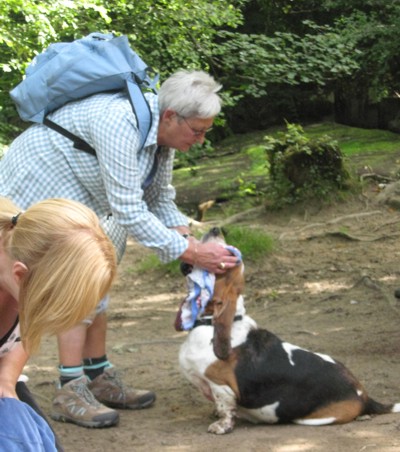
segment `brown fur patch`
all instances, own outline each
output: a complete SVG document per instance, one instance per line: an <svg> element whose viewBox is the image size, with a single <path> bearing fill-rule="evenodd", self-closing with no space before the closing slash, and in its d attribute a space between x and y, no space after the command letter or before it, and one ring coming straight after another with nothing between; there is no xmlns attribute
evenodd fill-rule
<svg viewBox="0 0 400 452"><path fill-rule="evenodd" d="M217 360L206 369L205 374L206 377L216 384L221 385L228 385L232 390L235 394L237 399L239 399L239 391L237 382L234 370L236 366L237 360L235 353L231 353L228 359L223 361L221 360Z"/></svg>
<svg viewBox="0 0 400 452"><path fill-rule="evenodd" d="M350 422L362 413L363 409L363 404L361 400L357 399L352 399L354 400L349 400L332 403L322 408L315 411L308 416L301 419L303 420L310 419L319 419L328 418L332 417L336 419L334 424L342 424Z"/></svg>
<svg viewBox="0 0 400 452"><path fill-rule="evenodd" d="M228 270L223 274L217 275L214 288L214 295L213 300L217 301L221 301L225 304L229 302L233 302L236 306L237 297L242 293L244 286L244 280L243 273L241 265L238 265ZM220 314L214 311L214 316L216 317Z"/></svg>

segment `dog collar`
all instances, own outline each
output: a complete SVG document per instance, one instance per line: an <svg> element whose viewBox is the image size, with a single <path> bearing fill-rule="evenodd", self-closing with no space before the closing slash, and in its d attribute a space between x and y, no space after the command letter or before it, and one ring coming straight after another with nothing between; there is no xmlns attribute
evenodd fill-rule
<svg viewBox="0 0 400 452"><path fill-rule="evenodd" d="M212 316L209 316L205 317L201 317L201 318L196 320L193 326L193 328L194 328L198 326L212 326L212 321L213 317ZM243 316L241 315L237 315L234 317L234 321L238 321L243 319Z"/></svg>

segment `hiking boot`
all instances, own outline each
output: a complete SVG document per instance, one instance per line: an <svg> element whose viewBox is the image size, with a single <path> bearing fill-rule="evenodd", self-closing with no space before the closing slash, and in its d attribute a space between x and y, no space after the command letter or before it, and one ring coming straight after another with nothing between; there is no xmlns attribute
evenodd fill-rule
<svg viewBox="0 0 400 452"><path fill-rule="evenodd" d="M99 428L108 427L117 424L119 420L119 416L118 412L103 405L94 397L88 387L88 378L84 375L67 383L63 387L58 386L55 397L53 400L53 409L50 415L53 420L73 423L80 426L92 428Z"/></svg>
<svg viewBox="0 0 400 452"><path fill-rule="evenodd" d="M128 409L140 409L148 407L155 401L156 397L153 392L145 390L135 390L131 388L127 388L123 383L114 368L106 368L103 373L90 382L88 386L90 390L97 400L105 405L113 408Z"/></svg>

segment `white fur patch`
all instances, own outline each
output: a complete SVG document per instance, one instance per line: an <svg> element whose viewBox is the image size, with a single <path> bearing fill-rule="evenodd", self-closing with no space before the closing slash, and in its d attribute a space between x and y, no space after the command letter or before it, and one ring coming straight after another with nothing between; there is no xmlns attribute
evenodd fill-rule
<svg viewBox="0 0 400 452"><path fill-rule="evenodd" d="M316 355L320 357L324 360L328 362L330 362L334 364L335 364L335 363L334 359L330 357L331 356L325 354L315 353Z"/></svg>
<svg viewBox="0 0 400 452"><path fill-rule="evenodd" d="M293 360L293 351L297 350L301 350L301 348L292 344L285 342L283 342L282 345L283 349L284 349L288 356L289 361L292 366L295 366L295 364Z"/></svg>
<svg viewBox="0 0 400 452"><path fill-rule="evenodd" d="M295 424L307 426L319 426L328 425L333 423L337 420L336 419L335 417L328 417L330 418L310 419L298 419L293 421Z"/></svg>
<svg viewBox="0 0 400 452"><path fill-rule="evenodd" d="M283 341L282 346L288 355L288 357L289 361L292 366L295 366L295 362L293 360L293 352L296 350L301 350L309 353L313 353L315 355L328 362L335 364L335 361L329 355L318 353L311 352L308 350L289 343L288 342L284 342Z"/></svg>
<svg viewBox="0 0 400 452"><path fill-rule="evenodd" d="M400 412L400 403L395 403L392 409L392 412L395 413Z"/></svg>
<svg viewBox="0 0 400 452"><path fill-rule="evenodd" d="M181 346L179 356L179 362L181 371L185 377L205 395L209 399L215 398L214 390L211 387L211 382L204 376L206 371L207 367L217 360L213 350L213 343L212 343L214 328L213 326L199 326L190 331L186 339ZM244 315L243 320L234 322L232 328L232 347L236 347L245 341L250 330L256 327L256 323L248 316Z"/></svg>
<svg viewBox="0 0 400 452"><path fill-rule="evenodd" d="M279 420L278 416L276 415L276 411L279 406L280 402L278 401L272 404L266 405L257 409L249 409L237 406L237 417L242 418L254 423L261 422L271 424L277 423Z"/></svg>

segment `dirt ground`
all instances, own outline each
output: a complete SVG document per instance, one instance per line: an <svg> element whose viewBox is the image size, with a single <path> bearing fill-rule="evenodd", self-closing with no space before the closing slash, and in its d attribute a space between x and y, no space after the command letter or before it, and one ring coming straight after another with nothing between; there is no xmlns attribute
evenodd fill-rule
<svg viewBox="0 0 400 452"><path fill-rule="evenodd" d="M375 203L376 190L371 186L362 196L327 208L301 209L272 213L261 209L250 212L242 222L264 230L276 239L276 249L261 262L246 261L246 280L245 299L248 312L259 324L291 342L315 351L326 353L345 363L362 382L373 397L382 402L400 402L400 305L393 296L394 290L400 286L399 250L400 212ZM231 434L217 436L207 433L207 427L213 420L213 406L185 381L178 368L178 350L187 333L177 333L173 327L176 311L185 294L185 281L183 277L171 277L155 271L138 275L134 268L149 251L131 242L120 268L119 278L113 290L109 317L108 350L110 358L123 374L126 383L142 388L153 389L157 394L157 401L152 408L140 411L120 411L120 425L106 429L86 429L70 424L52 423L67 452L90 450L95 452L128 451L247 451L296 452L320 451L339 452L367 451L392 452L400 450L400 413L360 419L344 426L308 427L291 425L265 426L239 421ZM45 339L41 354L31 360L26 372L30 379L30 386L43 408L49 413L56 377L57 355L55 339Z"/></svg>

